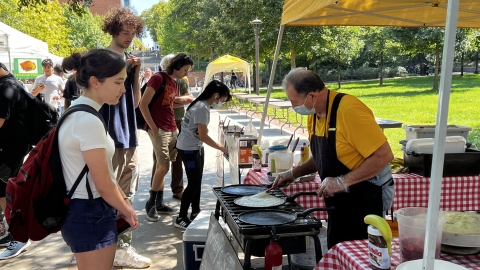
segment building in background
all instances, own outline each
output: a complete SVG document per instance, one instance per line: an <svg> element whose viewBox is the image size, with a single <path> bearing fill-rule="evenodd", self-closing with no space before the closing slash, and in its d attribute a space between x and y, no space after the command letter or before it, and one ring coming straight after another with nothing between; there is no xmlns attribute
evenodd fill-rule
<svg viewBox="0 0 480 270"><path fill-rule="evenodd" d="M131 1L129 0L93 0L93 2L90 6L90 9L93 14L98 15L105 15L108 9L113 6L116 6L131 7ZM64 3L68 2L68 0L59 0L60 3Z"/></svg>

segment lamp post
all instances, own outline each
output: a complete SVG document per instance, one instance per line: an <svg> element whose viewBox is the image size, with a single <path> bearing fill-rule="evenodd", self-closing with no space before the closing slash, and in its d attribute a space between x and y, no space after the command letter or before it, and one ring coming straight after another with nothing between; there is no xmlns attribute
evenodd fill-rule
<svg viewBox="0 0 480 270"><path fill-rule="evenodd" d="M259 94L259 34L260 26L263 22L257 18L256 19L250 22L252 24L255 36L255 83L255 91L258 96Z"/></svg>

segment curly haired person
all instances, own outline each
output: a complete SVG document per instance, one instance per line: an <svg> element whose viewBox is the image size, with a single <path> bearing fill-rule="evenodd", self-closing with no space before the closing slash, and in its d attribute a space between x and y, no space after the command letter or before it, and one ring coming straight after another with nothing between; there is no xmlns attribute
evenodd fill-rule
<svg viewBox="0 0 480 270"><path fill-rule="evenodd" d="M126 92L121 97L118 103L114 105L104 105L100 111L108 125L108 132L115 143L115 151L112 162L117 182L127 197L132 201L134 194L138 187L139 172L138 165L137 150L138 142L136 126L135 108L138 106L141 98L139 83L139 78L141 62L140 59L125 52L125 51L132 43L135 36L141 37L143 32L144 27L139 17L127 8L114 7L109 10L106 15L103 23L102 30L112 36L111 42L107 49L122 55L127 64L127 77L124 83ZM127 266L133 268L142 268L149 267L151 263L150 259L140 255L131 247L132 237L131 233L127 233L119 236L114 263L115 266Z"/></svg>

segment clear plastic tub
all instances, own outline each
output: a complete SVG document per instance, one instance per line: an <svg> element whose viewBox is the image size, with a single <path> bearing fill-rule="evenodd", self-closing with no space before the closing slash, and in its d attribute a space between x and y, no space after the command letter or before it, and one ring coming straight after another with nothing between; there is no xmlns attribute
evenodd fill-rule
<svg viewBox="0 0 480 270"><path fill-rule="evenodd" d="M426 230L427 208L413 207L398 209L397 215L400 245L401 261L404 262L423 258L424 248L424 243ZM436 260L440 258L441 244L442 232L444 221L443 213L441 211L439 214L436 246L435 255Z"/></svg>
<svg viewBox="0 0 480 270"><path fill-rule="evenodd" d="M286 171L292 168L293 166L293 153L289 152L277 151L274 156L275 162L276 173L278 174L278 173Z"/></svg>

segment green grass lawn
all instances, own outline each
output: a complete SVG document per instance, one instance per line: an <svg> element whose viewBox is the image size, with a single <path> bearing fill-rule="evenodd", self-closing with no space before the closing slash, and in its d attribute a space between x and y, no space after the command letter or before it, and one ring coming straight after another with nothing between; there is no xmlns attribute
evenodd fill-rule
<svg viewBox="0 0 480 270"><path fill-rule="evenodd" d="M359 97L374 113L375 117L399 121L406 125L426 124L435 125L436 119L439 94L432 90L433 76L410 78L384 80L384 86L378 86L378 81L344 83L339 91ZM469 135L469 141L480 145L480 75L472 75L461 76L457 75L453 76L449 110L448 124L468 126L473 129ZM385 133L396 157L403 157L399 141L405 139L405 130L400 128L394 129L385 129ZM275 88L272 92L271 97L286 100L285 92L280 88ZM337 90L337 84L327 84L328 89ZM291 112L289 118L295 122L295 113ZM273 114L273 110L270 106L268 114ZM262 90L260 95L266 95L266 90ZM281 116L281 112L277 111L277 115Z"/></svg>

